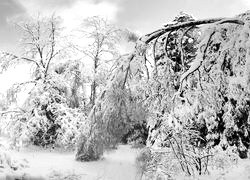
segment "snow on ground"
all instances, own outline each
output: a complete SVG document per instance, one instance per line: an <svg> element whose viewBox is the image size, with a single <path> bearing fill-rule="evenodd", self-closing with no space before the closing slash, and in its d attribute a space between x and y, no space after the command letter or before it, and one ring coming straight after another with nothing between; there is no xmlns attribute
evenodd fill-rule
<svg viewBox="0 0 250 180"><path fill-rule="evenodd" d="M120 145L117 150L115 150L105 153L103 158L101 160L92 162L78 162L74 160L75 152L64 152L56 150L51 151L39 148L40 147L31 146L28 148L23 148L19 151L9 151L12 157L20 160L23 159L27 160L29 163L29 167L22 171L22 173L26 173L30 178L25 178L25 180L72 180L136 180L136 171L135 160L141 149L134 149L127 145ZM197 178L179 177L175 177L180 180L186 179L213 180L250 180L250 159L246 159L244 160L240 160L237 166L233 166L228 169L221 171L215 169L211 171L209 175L202 176ZM9 143L5 139L0 137L0 143L5 141L5 145ZM0 174L0 180L5 180L4 176ZM76 177L80 177L79 179L73 178L73 174Z"/></svg>
<svg viewBox="0 0 250 180"><path fill-rule="evenodd" d="M23 148L18 151L9 151L13 158L28 160L30 166L22 171L32 177L39 177L43 178L47 180L49 175L50 176L58 174L64 175L71 174L80 175L82 180L134 180L136 176L135 158L139 152L139 149L133 149L128 145L120 145L117 150L115 150L105 153L103 158L101 160L92 162L78 162L74 160L75 152L62 152L45 150L38 147L32 146L28 148Z"/></svg>
<svg viewBox="0 0 250 180"><path fill-rule="evenodd" d="M224 171L213 170L210 174L210 175L203 176L200 180L250 180L250 159L240 159L237 165L236 165L224 170Z"/></svg>
<svg viewBox="0 0 250 180"><path fill-rule="evenodd" d="M56 171L64 173L82 175L83 179L94 180L100 179L105 180L134 180L136 175L135 160L136 155L139 150L131 149L129 146L121 145L118 149L111 152L105 154L103 159L98 161L90 162L78 162L74 160L75 153L59 152L52 152L41 150L36 151L35 149L31 150L21 150L20 152L16 152L15 155L26 159L29 161L30 168L27 169L26 172L32 175L41 176L52 173L52 171Z"/></svg>

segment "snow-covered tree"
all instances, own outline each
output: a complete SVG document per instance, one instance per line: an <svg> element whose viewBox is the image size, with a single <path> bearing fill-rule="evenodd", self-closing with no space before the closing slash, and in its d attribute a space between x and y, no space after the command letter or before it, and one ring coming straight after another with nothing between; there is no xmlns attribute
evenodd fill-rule
<svg viewBox="0 0 250 180"><path fill-rule="evenodd" d="M113 62L113 60L117 58L119 54L116 46L118 42L119 38L119 29L117 28L106 19L96 16L90 17L83 20L82 26L79 30L81 38L85 38L87 42L87 46L75 44L72 46L80 52L88 59L92 62L92 75L90 76L91 82L91 91L90 102L91 108L95 103L97 96L98 86L105 84L106 78L108 76L109 70Z"/></svg>
<svg viewBox="0 0 250 180"><path fill-rule="evenodd" d="M71 109L79 106L78 91L81 77L78 63L74 63L74 61L69 61L67 68L66 66L67 73L61 74L56 68L61 61L68 58L65 53L66 48L62 42L60 19L53 15L49 18L44 17L40 17L22 22L18 23L17 26L20 30L22 34L21 44L22 52L24 52L19 55L2 51L1 63L1 67L5 69L12 65L20 63L30 63L32 71L31 80L27 82L18 83L11 87L10 92L15 95L27 87L28 91L28 96L21 108L20 106L16 112L6 115L7 112L1 113L6 116L6 121L11 121L2 126L2 128L9 132L15 142L24 139L36 145L48 146L46 145L56 144L64 146L71 146L75 144L75 138L77 137L78 129L85 118L85 114L80 112L79 109Z"/></svg>
<svg viewBox="0 0 250 180"><path fill-rule="evenodd" d="M156 62L155 69L157 73L153 73L150 84L146 90L147 96L145 100L147 106L152 115L148 117L149 134L148 145L161 148L170 147L179 161L180 167L186 174L193 174L194 168L200 173L207 173L202 171L202 167L206 165L193 167L189 164L200 162L202 164L211 154L202 153L206 150L209 150L218 145L225 149L229 146L235 146L240 157L245 158L249 147L249 109L248 101L249 97L247 81L247 66L248 38L247 31L249 31L249 13L245 13L234 18L225 18L201 20L196 20L188 18L181 18L186 20L167 25L163 28L142 37L142 53L145 54L153 45L153 57ZM205 24L210 24L205 28L198 28ZM202 154L202 156L193 156L193 154ZM166 43L161 43L162 39Z"/></svg>

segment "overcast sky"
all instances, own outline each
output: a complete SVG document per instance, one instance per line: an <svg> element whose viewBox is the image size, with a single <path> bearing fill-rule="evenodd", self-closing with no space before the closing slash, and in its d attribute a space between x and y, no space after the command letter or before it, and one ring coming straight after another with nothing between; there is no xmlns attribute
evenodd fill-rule
<svg viewBox="0 0 250 180"><path fill-rule="evenodd" d="M183 11L192 15L196 18L221 17L230 17L250 9L250 0L0 0L0 50L13 49L17 43L19 36L15 33L15 29L10 23L12 19L17 17L34 15L39 12L47 15L54 12L59 15L64 19L64 25L73 28L78 25L80 19L90 16L99 15L104 16L124 27L130 28L132 30L142 33L146 33L154 30L163 24L170 21L181 11Z"/></svg>

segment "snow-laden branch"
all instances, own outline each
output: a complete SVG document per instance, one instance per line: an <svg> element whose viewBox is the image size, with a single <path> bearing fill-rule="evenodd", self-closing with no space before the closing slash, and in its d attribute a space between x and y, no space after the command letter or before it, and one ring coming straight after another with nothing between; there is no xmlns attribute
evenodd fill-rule
<svg viewBox="0 0 250 180"><path fill-rule="evenodd" d="M19 109L21 110L10 110L4 111L0 111L0 116L3 115L11 113L15 113L20 114L24 113L26 111Z"/></svg>
<svg viewBox="0 0 250 180"><path fill-rule="evenodd" d="M217 22L220 24L228 23L232 23L242 25L244 25L244 23L242 20L235 18L217 18L213 19L208 19L202 20L190 21L177 24L172 25L168 25L165 27L161 29L155 31L144 36L144 38L142 38L146 44L147 44L156 38L163 35L164 34L170 31L176 30L182 28L193 26L196 26L206 24L211 24Z"/></svg>
<svg viewBox="0 0 250 180"><path fill-rule="evenodd" d="M35 84L38 82L36 81L25 81L27 82L17 83L13 84L13 87L17 87L18 88L22 86L24 86L28 84Z"/></svg>
<svg viewBox="0 0 250 180"><path fill-rule="evenodd" d="M201 55L196 57L196 58L191 65L191 67L183 74L182 75L180 79L180 85L179 92L183 91L182 90L182 86L183 82L187 77L193 73L199 68L206 57L206 53L209 45L212 38L216 32L216 29L214 29L205 40L205 47ZM244 25L245 23L242 21L238 19L224 19L222 20L217 22L216 25L227 23L235 23L240 25Z"/></svg>

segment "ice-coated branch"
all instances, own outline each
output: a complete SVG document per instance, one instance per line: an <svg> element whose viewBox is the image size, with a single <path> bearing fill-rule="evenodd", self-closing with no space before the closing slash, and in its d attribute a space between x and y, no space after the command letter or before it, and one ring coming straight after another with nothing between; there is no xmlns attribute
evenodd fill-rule
<svg viewBox="0 0 250 180"><path fill-rule="evenodd" d="M235 18L216 18L214 19L208 19L202 20L190 21L177 24L171 25L169 25L161 29L160 29L148 34L143 38L146 44L147 44L156 38L166 33L167 32L175 30L182 28L193 26L201 25L206 24L211 24L217 22L220 24L228 23L232 23L242 25L244 25L244 23L242 20Z"/></svg>
<svg viewBox="0 0 250 180"><path fill-rule="evenodd" d="M198 55L191 65L191 67L181 76L180 81L180 86L179 91L181 91L182 86L183 82L189 75L193 73L199 68L206 57L206 53L209 46L210 42L212 38L216 32L216 30L214 29L207 38L205 45L205 47L202 54L201 53L202 57ZM233 23L241 25L242 25L246 24L242 21L238 19L223 19L219 21L215 24Z"/></svg>

